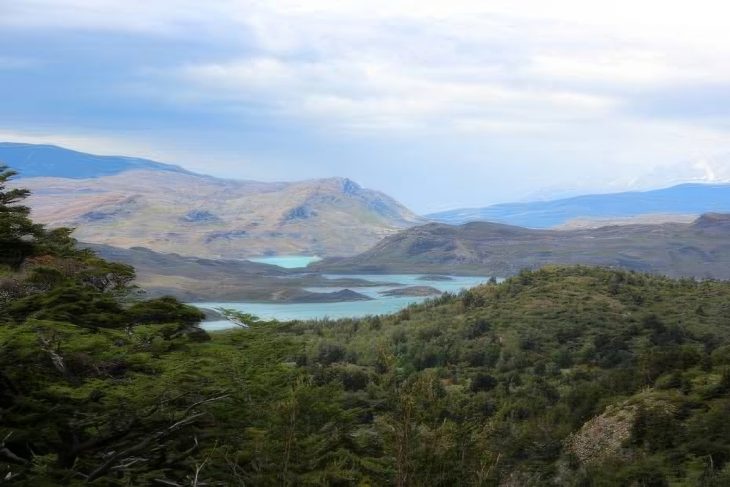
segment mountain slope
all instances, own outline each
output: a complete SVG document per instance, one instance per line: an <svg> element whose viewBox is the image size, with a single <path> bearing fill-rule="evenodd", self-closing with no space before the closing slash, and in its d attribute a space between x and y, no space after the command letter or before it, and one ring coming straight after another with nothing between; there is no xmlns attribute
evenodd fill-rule
<svg viewBox="0 0 730 487"><path fill-rule="evenodd" d="M204 314L169 297L150 300L131 299L134 269L76 249L66 233L37 228L22 209L5 204L11 194L0 189L0 223L6 230L5 250L22 257L15 266L0 265L0 410L4 432L0 446L0 476L5 484L29 486L136 485L193 485L626 486L726 486L730 484L730 325L730 283L670 279L606 269L552 266L403 309L396 314L339 320L267 322L245 313L224 313L240 325L237 330L209 334L198 326ZM695 223L701 231L716 235L730 227L728 216L709 215ZM523 231L496 226L493 232L517 238ZM227 265L200 260L201 265Z"/></svg>
<svg viewBox="0 0 730 487"><path fill-rule="evenodd" d="M703 213L712 212L730 212L730 184L684 184L668 188L651 191L579 196L571 198L542 202L499 204L483 208L453 210L426 215L431 219L442 223L459 224L476 221L487 221L504 223L532 228L548 228L568 223L576 219L617 219L642 215L657 215L658 218L666 220L668 215L677 215L681 217L688 215L698 216Z"/></svg>
<svg viewBox="0 0 730 487"><path fill-rule="evenodd" d="M12 320L0 327L0 403L3 409L2 479L16 485L152 485L193 485L196 472L207 485L613 486L728 486L730 481L730 322L727 318L730 283L681 281L604 269L554 267L523 273L498 285L488 285L412 307L393 315L334 321L258 322L249 315L238 316L249 328L207 334L195 326L199 315L167 299L141 303L126 311L108 295L105 303L125 319L118 319L88 301L79 301L67 286L35 294L12 306ZM106 315L112 326L100 327L79 321L77 314L94 320ZM62 313L71 306L76 315Z"/></svg>
<svg viewBox="0 0 730 487"><path fill-rule="evenodd" d="M25 177L16 184L29 189L34 193L29 202L36 220L54 226L71 226L76 228L75 237L83 241L126 248L138 246L158 251L215 258L239 258L275 254L351 255L364 251L386 236L422 222L417 216L385 194L363 188L348 179L336 178L288 183L270 183L218 179L147 161L141 166L133 160L122 159L128 165L121 167L116 158L108 159L62 150L60 159L38 165L34 161L36 150L45 151L45 147L14 147L13 161L25 161L15 166ZM110 162L109 168L94 165L94 160L100 164ZM77 177L76 168L82 176L94 173L95 177ZM66 177L49 177L61 173Z"/></svg>
<svg viewBox="0 0 730 487"><path fill-rule="evenodd" d="M88 248L104 259L129 265L136 269L136 284L146 291L149 296L172 296L187 302L213 301L300 302L324 302L347 301L351 295L345 294L340 295L309 291L306 289L316 287L359 287L376 284L360 279L347 278L339 279L329 279L317 274L300 272L275 266L243 260L208 259L155 252L145 248L135 247L128 249L96 244L80 244L84 248Z"/></svg>
<svg viewBox="0 0 730 487"><path fill-rule="evenodd" d="M90 178L111 175L131 170L151 170L181 173L190 173L179 167L139 158L116 156L103 156L93 155L71 150L52 145L39 145L16 143L0 142L0 161L17 170L22 178L41 177L56 177L76 179Z"/></svg>
<svg viewBox="0 0 730 487"><path fill-rule="evenodd" d="M456 226L435 223L413 228L387 238L367 252L351 258L326 260L310 266L314 270L329 272L362 272L387 273L410 272L462 273L503 276L513 275L524 268L536 268L548 264L578 264L611 266L664 274L671 276L707 277L730 279L730 214L707 214L690 224L672 223L657 225L629 225L577 230L537 230L492 223L472 223Z"/></svg>

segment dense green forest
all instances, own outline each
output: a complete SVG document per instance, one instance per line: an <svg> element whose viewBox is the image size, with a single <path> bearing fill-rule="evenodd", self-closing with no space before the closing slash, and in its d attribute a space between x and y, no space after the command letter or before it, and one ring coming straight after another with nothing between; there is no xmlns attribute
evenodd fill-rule
<svg viewBox="0 0 730 487"><path fill-rule="evenodd" d="M68 230L48 230L31 222L22 201L28 193L6 188L12 173L3 167L0 178L0 485L186 486L247 485L467 486L730 485L730 283L680 280L607 269L576 267L549 267L461 293L443 296L392 315L353 320L277 323L245 318L250 327L208 334L198 327L202 313L171 298L149 300L133 285L134 270L76 249Z"/></svg>

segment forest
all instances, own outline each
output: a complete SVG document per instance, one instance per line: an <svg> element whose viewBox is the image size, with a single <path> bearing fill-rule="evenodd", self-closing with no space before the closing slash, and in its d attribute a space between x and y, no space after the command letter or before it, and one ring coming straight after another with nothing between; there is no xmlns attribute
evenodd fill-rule
<svg viewBox="0 0 730 487"><path fill-rule="evenodd" d="M669 278L606 268L548 266L454 295L445 295L390 315L351 320L269 322L238 315L247 326L210 334L199 327L203 313L172 298L148 299L134 284L134 268L102 260L92 252L78 249L69 229L48 229L33 222L23 201L29 192L7 187L15 173L0 168L0 484L28 486L266 486L270 485L399 486L609 486L730 486L730 283L719 281Z"/></svg>

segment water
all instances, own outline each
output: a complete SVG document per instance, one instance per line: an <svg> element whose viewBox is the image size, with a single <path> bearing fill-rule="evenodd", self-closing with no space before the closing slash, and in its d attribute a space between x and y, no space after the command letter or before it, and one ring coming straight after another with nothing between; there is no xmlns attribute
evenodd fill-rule
<svg viewBox="0 0 730 487"><path fill-rule="evenodd" d="M299 268L305 268L311 263L323 260L317 256L276 256L274 257L268 257L254 258L246 259L254 262L268 264L290 269Z"/></svg>
<svg viewBox="0 0 730 487"><path fill-rule="evenodd" d="M355 318L371 315L388 314L396 312L412 304L424 301L427 297L401 296L392 297L379 295L380 292L395 289L404 286L430 286L445 292L457 292L486 282L489 278L469 276L449 276L452 280L421 280L422 275L324 275L328 279L349 278L357 278L372 281L397 283L403 286L349 287L347 288L375 299L371 301L360 301L329 303L226 303L216 302L194 303L194 305L204 309L226 308L253 314L264 320L277 320L282 321L295 320ZM204 322L203 329L211 331L230 328L234 325L229 320ZM307 289L316 292L325 292L340 291L342 287L313 287Z"/></svg>

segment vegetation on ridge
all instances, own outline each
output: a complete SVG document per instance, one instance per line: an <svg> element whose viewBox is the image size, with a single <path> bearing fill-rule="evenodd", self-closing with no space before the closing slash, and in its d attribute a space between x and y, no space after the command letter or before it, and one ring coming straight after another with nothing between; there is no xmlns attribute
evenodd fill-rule
<svg viewBox="0 0 730 487"><path fill-rule="evenodd" d="M582 267L550 267L520 274L500 284L489 284L457 295L445 295L392 315L353 320L278 323L254 322L250 327L208 335L197 328L198 312L169 298L143 302L131 286L132 270L75 249L67 233L51 233L38 226L27 227L16 201L0 205L8 250L21 249L22 257L5 265L1 279L0 370L0 483L19 485L187 486L218 485L597 485L727 485L730 480L730 283L712 281L674 280L630 272Z"/></svg>

